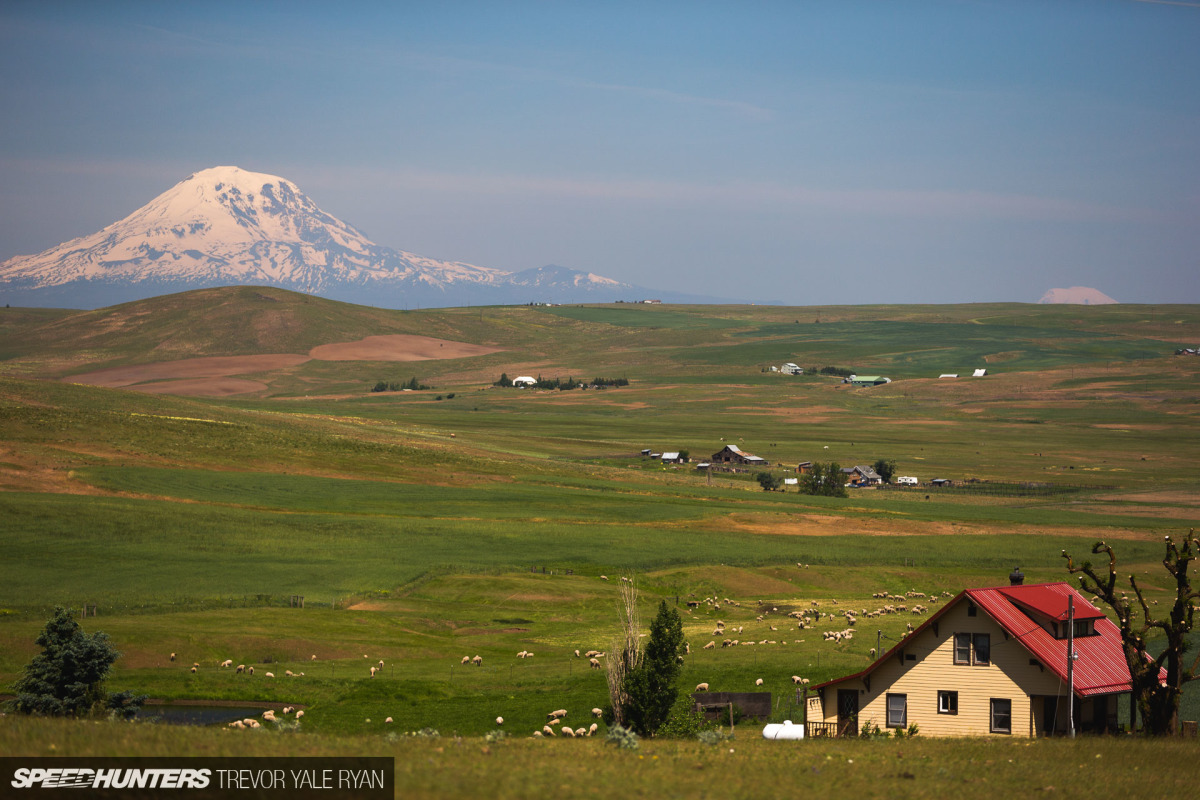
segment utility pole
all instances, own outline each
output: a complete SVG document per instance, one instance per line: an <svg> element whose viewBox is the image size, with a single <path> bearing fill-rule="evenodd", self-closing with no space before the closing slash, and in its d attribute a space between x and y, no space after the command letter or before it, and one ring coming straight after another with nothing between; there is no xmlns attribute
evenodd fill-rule
<svg viewBox="0 0 1200 800"><path fill-rule="evenodd" d="M1074 717L1073 713L1074 703L1073 680L1073 667L1076 656L1074 649L1074 614L1073 593L1068 598L1067 674L1068 682L1068 726L1069 738L1075 738Z"/></svg>

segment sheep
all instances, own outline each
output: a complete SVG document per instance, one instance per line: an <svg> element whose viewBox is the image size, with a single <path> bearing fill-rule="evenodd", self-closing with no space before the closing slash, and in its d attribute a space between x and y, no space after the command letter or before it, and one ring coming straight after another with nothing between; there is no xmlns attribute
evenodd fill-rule
<svg viewBox="0 0 1200 800"><path fill-rule="evenodd" d="M764 682L762 678L758 678L757 680L756 678L755 685L758 686L762 686Z"/></svg>
<svg viewBox="0 0 1200 800"><path fill-rule="evenodd" d="M386 663L381 659L378 663L378 667L381 671L384 667Z"/></svg>
<svg viewBox="0 0 1200 800"><path fill-rule="evenodd" d="M194 666L190 668L190 672L194 674L197 672L197 667Z"/></svg>
<svg viewBox="0 0 1200 800"><path fill-rule="evenodd" d="M802 680L801 676L794 675L790 677L792 678L793 684L797 685L801 684Z"/></svg>
<svg viewBox="0 0 1200 800"><path fill-rule="evenodd" d="M262 717L263 719L271 721L276 721L275 715L273 710L268 709L267 711L263 712Z"/></svg>
<svg viewBox="0 0 1200 800"><path fill-rule="evenodd" d="M266 678L271 678L271 679L275 678L275 675L271 672L266 672L265 675Z"/></svg>
<svg viewBox="0 0 1200 800"><path fill-rule="evenodd" d="M232 666L233 661L228 659L221 662L219 665L220 668L226 668Z"/></svg>
<svg viewBox="0 0 1200 800"><path fill-rule="evenodd" d="M600 579L605 581L609 580L607 575L600 575L599 577Z"/></svg>
<svg viewBox="0 0 1200 800"><path fill-rule="evenodd" d="M169 657L169 661L174 662L176 659L176 653L172 652Z"/></svg>
<svg viewBox="0 0 1200 800"><path fill-rule="evenodd" d="M235 674L243 674L247 667L243 664L236 666Z"/></svg>
<svg viewBox="0 0 1200 800"><path fill-rule="evenodd" d="M261 724L256 720L251 719L247 724L247 728L248 727L252 729L257 729L261 727Z"/></svg>
<svg viewBox="0 0 1200 800"><path fill-rule="evenodd" d="M289 714L294 710L293 707L284 707L282 711L283 714L285 715Z"/></svg>
<svg viewBox="0 0 1200 800"><path fill-rule="evenodd" d="M556 736L554 729L548 725L544 725L542 731L542 733L547 736L552 736L550 737Z"/></svg>
<svg viewBox="0 0 1200 800"><path fill-rule="evenodd" d="M285 670L285 673L284 673L286 677L295 677L295 673L294 673L290 670Z"/></svg>
<svg viewBox="0 0 1200 800"><path fill-rule="evenodd" d="M317 660L317 656L314 654L312 654L310 660L314 660L313 661Z"/></svg>
<svg viewBox="0 0 1200 800"><path fill-rule="evenodd" d="M603 713L602 709L598 707L594 707L591 711L592 715L597 718L601 717Z"/></svg>
<svg viewBox="0 0 1200 800"><path fill-rule="evenodd" d="M598 730L598 724L594 722L589 726L586 735L590 737Z"/></svg>
<svg viewBox="0 0 1200 800"><path fill-rule="evenodd" d="M377 671L376 667L372 666L369 670L371 679L375 677Z"/></svg>
<svg viewBox="0 0 1200 800"><path fill-rule="evenodd" d="M199 662L194 662L192 666L197 669L201 666L200 665Z"/></svg>
<svg viewBox="0 0 1200 800"><path fill-rule="evenodd" d="M247 673L250 675L254 675L254 667L250 665L247 669Z"/></svg>
<svg viewBox="0 0 1200 800"><path fill-rule="evenodd" d="M470 658L469 656L463 656L460 663L465 665L469 663L471 659ZM518 653L519 657L523 657L523 654L519 654Z"/></svg>
<svg viewBox="0 0 1200 800"><path fill-rule="evenodd" d="M304 710L300 710L296 712L295 718L298 720L302 717L303 717L305 713Z"/></svg>
<svg viewBox="0 0 1200 800"><path fill-rule="evenodd" d="M547 717L550 719L555 719L564 718L568 713L566 709L559 709L548 713Z"/></svg>
<svg viewBox="0 0 1200 800"><path fill-rule="evenodd" d="M482 656L477 655L472 659L472 663L476 666L482 666Z"/></svg>
<svg viewBox="0 0 1200 800"><path fill-rule="evenodd" d="M258 723L256 719L250 718L244 718L242 721L245 726L251 727Z"/></svg>
<svg viewBox="0 0 1200 800"><path fill-rule="evenodd" d="M495 721L497 726L499 726L503 725L504 721L503 717L502 716L498 716Z"/></svg>
<svg viewBox="0 0 1200 800"><path fill-rule="evenodd" d="M532 735L533 737L538 738L543 738L543 732L541 731L534 731Z"/></svg>
<svg viewBox="0 0 1200 800"><path fill-rule="evenodd" d="M600 669L601 665L598 659L593 657L589 661L590 668L595 669Z"/></svg>
<svg viewBox="0 0 1200 800"><path fill-rule="evenodd" d="M709 683L705 682L706 683L701 683L696 685L695 692L707 692L709 689Z"/></svg>
<svg viewBox="0 0 1200 800"><path fill-rule="evenodd" d="M581 654L579 649L575 649L574 651L574 655L576 658L580 658Z"/></svg>
<svg viewBox="0 0 1200 800"><path fill-rule="evenodd" d="M245 724L240 720L235 720L229 723L228 722L228 727L239 729L245 729Z"/></svg>
<svg viewBox="0 0 1200 800"><path fill-rule="evenodd" d="M563 726L562 731L563 735L571 738L575 738L575 733L573 729L569 727Z"/></svg>
<svg viewBox="0 0 1200 800"><path fill-rule="evenodd" d="M385 720L385 724L389 724L393 723L393 718L389 716Z"/></svg>
<svg viewBox="0 0 1200 800"><path fill-rule="evenodd" d="M705 645L704 645L702 649L708 650L709 649L714 649L716 645L714 641L710 641L710 642Z"/></svg>

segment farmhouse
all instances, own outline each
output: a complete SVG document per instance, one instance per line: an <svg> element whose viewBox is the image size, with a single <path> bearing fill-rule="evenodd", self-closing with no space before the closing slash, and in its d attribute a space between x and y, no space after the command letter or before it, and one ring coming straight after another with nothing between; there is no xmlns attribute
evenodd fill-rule
<svg viewBox="0 0 1200 800"><path fill-rule="evenodd" d="M845 468L841 470L850 485L856 486L879 485L883 483L881 476L871 467L867 466L858 465L853 467Z"/></svg>
<svg viewBox="0 0 1200 800"><path fill-rule="evenodd" d="M805 370L794 363L789 362L783 365L782 366L779 371L785 374L796 375L802 375Z"/></svg>
<svg viewBox="0 0 1200 800"><path fill-rule="evenodd" d="M741 450L736 445L727 445L711 457L710 461L715 464L740 464L760 467L770 465L767 460L757 456Z"/></svg>
<svg viewBox="0 0 1200 800"><path fill-rule="evenodd" d="M816 734L857 735L860 724L872 722L884 730L917 724L922 735L943 736L990 735L1032 737L1067 732L1070 703L1069 681L1073 684L1075 729L1092 732L1116 731L1118 695L1131 692L1131 681L1117 626L1067 583L1019 585L1020 573L1015 572L1010 586L965 590L862 672L814 686L816 696L808 698L806 712ZM1071 677L1067 671L1068 620L1073 618L1075 661Z"/></svg>

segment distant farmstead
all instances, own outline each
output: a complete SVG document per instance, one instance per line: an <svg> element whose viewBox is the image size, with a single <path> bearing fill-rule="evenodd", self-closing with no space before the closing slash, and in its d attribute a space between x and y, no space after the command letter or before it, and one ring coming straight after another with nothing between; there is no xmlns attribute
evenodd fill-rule
<svg viewBox="0 0 1200 800"><path fill-rule="evenodd" d="M851 375L843 382L847 382L856 387L868 387L890 383L892 379L881 376L865 376Z"/></svg>
<svg viewBox="0 0 1200 800"><path fill-rule="evenodd" d="M793 363L788 362L780 367L780 372L793 375L800 375L804 373L804 369Z"/></svg>
<svg viewBox="0 0 1200 800"><path fill-rule="evenodd" d="M713 464L738 464L750 466L768 466L769 462L765 459L741 450L736 445L728 445L720 451L714 454L710 460Z"/></svg>
<svg viewBox="0 0 1200 800"><path fill-rule="evenodd" d="M538 383L535 378L528 376L520 376L513 379L512 383L514 387L523 387L525 388L534 386Z"/></svg>

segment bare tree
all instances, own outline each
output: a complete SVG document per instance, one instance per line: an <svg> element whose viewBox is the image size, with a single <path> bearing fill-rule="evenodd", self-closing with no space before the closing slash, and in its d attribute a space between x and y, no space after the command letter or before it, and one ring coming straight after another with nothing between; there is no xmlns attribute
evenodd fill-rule
<svg viewBox="0 0 1200 800"><path fill-rule="evenodd" d="M1067 570L1073 574L1079 573L1080 588L1097 596L1117 612L1124 652L1131 673L1133 698L1142 716L1145 733L1155 735L1174 735L1178 730L1180 700L1184 684L1199 678L1200 654L1188 667L1184 661L1188 635L1193 628L1196 600L1200 599L1200 591L1193 591L1189 574L1189 564L1200 556L1200 541L1192 528L1180 548L1169 536L1165 536L1165 553L1162 564L1175 581L1175 600L1167 616L1155 618L1134 574L1128 575L1128 582L1136 601L1136 607L1124 590L1117 594L1117 560L1112 548L1100 540L1092 546L1092 554L1106 553L1109 559L1107 577L1102 577L1087 560L1078 568L1064 549L1061 555L1068 560ZM1147 651L1147 635L1153 630L1161 630L1166 638L1166 647L1156 658ZM1160 680L1160 672L1165 668L1166 680Z"/></svg>
<svg viewBox="0 0 1200 800"><path fill-rule="evenodd" d="M635 581L631 580L622 580L619 597L620 635L612 644L606 663L606 673L614 724L625 726L624 712L628 705L629 698L626 693L626 676L640 667L642 656L640 641L640 617L637 603L638 593Z"/></svg>

